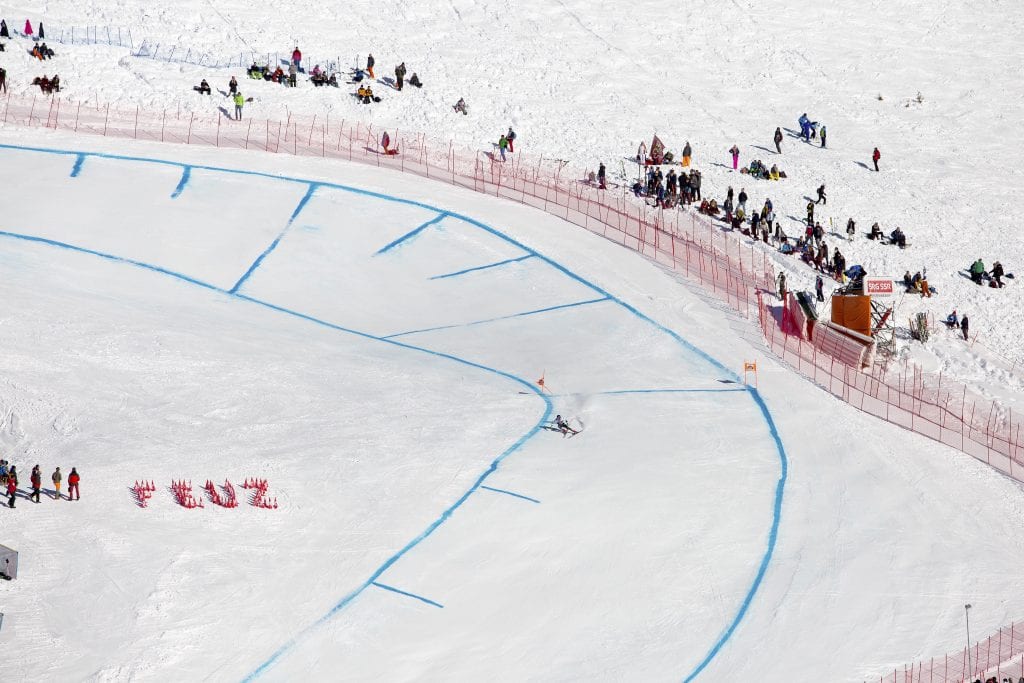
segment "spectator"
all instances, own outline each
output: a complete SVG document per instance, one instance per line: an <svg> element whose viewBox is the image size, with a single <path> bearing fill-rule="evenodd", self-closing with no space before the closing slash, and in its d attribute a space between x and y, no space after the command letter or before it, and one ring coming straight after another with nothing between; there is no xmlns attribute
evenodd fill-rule
<svg viewBox="0 0 1024 683"><path fill-rule="evenodd" d="M5 20L0 20L0 38L5 38L10 39L9 30Z"/></svg>
<svg viewBox="0 0 1024 683"><path fill-rule="evenodd" d="M38 504L40 502L41 480L41 472L38 464L32 468L30 475L30 483L32 490L29 499L32 500Z"/></svg>
<svg viewBox="0 0 1024 683"><path fill-rule="evenodd" d="M242 120L242 112L245 100L243 94L240 92L236 92L233 97L233 99L235 110L235 120ZM69 478L69 484L70 482L70 476Z"/></svg>
<svg viewBox="0 0 1024 683"><path fill-rule="evenodd" d="M24 34L27 36L32 36L33 32L31 23L29 19L26 19L24 30Z"/></svg>
<svg viewBox="0 0 1024 683"><path fill-rule="evenodd" d="M784 272L780 272L778 279L778 290L780 299L784 301L787 292L786 285L786 278Z"/></svg>
<svg viewBox="0 0 1024 683"><path fill-rule="evenodd" d="M498 146L502 162L506 161L506 150L508 146L508 140L506 136L502 135L499 139Z"/></svg>
<svg viewBox="0 0 1024 683"><path fill-rule="evenodd" d="M235 76L231 76L229 83L229 95L234 96L238 91L238 83Z"/></svg>
<svg viewBox="0 0 1024 683"><path fill-rule="evenodd" d="M395 72L396 80L395 89L399 91L403 90L404 78L407 72L404 61L395 67Z"/></svg>
<svg viewBox="0 0 1024 683"><path fill-rule="evenodd" d="M68 500L80 500L79 487L80 477L75 467L73 467L68 478L69 489L68 492Z"/></svg>
<svg viewBox="0 0 1024 683"><path fill-rule="evenodd" d="M969 324L968 317L966 314L961 317L960 323L960 327L964 340L967 341L969 336Z"/></svg>
<svg viewBox="0 0 1024 683"><path fill-rule="evenodd" d="M516 134L510 125L506 136L505 136L508 142L508 149L509 153L514 153L514 141L516 138Z"/></svg>
<svg viewBox="0 0 1024 683"><path fill-rule="evenodd" d="M602 161L599 165L597 176L599 189L606 189L606 169L605 165Z"/></svg>
<svg viewBox="0 0 1024 683"><path fill-rule="evenodd" d="M874 165L875 171L878 172L879 168L878 163L880 159L880 151L876 146L873 151L872 158Z"/></svg>
<svg viewBox="0 0 1024 683"><path fill-rule="evenodd" d="M731 155L733 168L734 172L736 169L737 171L740 152L739 148L735 144L729 151Z"/></svg>
<svg viewBox="0 0 1024 683"><path fill-rule="evenodd" d="M423 85L418 76L416 72L414 72L409 80L409 84L417 88L422 88Z"/></svg>
<svg viewBox="0 0 1024 683"><path fill-rule="evenodd" d="M995 261L990 274L996 284L997 287L1002 288L1004 285L1002 278L1005 274L1004 268L999 261Z"/></svg>
<svg viewBox="0 0 1024 683"><path fill-rule="evenodd" d="M878 223L876 221L872 226L868 238L872 240L880 240L882 236L882 232Z"/></svg>
<svg viewBox="0 0 1024 683"><path fill-rule="evenodd" d="M201 94L211 95L211 88L206 79L204 78L198 86L194 86L193 90L198 92Z"/></svg>
<svg viewBox="0 0 1024 683"><path fill-rule="evenodd" d="M51 476L51 480L54 486L55 490L55 499L60 501L61 495L60 491L62 482L62 476L59 465L55 470Z"/></svg>
<svg viewBox="0 0 1024 683"><path fill-rule="evenodd" d="M454 111L463 113L464 115L468 115L468 108L464 100L464 98L460 98L454 106Z"/></svg>
<svg viewBox="0 0 1024 683"><path fill-rule="evenodd" d="M783 140L783 135L780 127L777 127L774 136L774 142L777 149L777 153L781 154L781 143Z"/></svg>
<svg viewBox="0 0 1024 683"><path fill-rule="evenodd" d="M689 167L691 162L692 152L692 148L689 142L687 141L684 146L682 153L682 167Z"/></svg>
<svg viewBox="0 0 1024 683"><path fill-rule="evenodd" d="M292 54L292 64L297 70L301 70L301 66L302 54L297 45Z"/></svg>
<svg viewBox="0 0 1024 683"><path fill-rule="evenodd" d="M373 53L369 53L367 59L367 71L369 75L370 79L375 78L374 73L375 60L372 54Z"/></svg>
<svg viewBox="0 0 1024 683"><path fill-rule="evenodd" d="M15 502L17 490L17 483L15 478L8 477L7 486L8 503L10 508L15 508Z"/></svg>
<svg viewBox="0 0 1024 683"><path fill-rule="evenodd" d="M296 87L297 83L297 76L298 68L297 64L294 62L289 65L288 72L288 81L287 83L289 87Z"/></svg>
<svg viewBox="0 0 1024 683"><path fill-rule="evenodd" d="M6 69L0 67L0 92L6 92L7 90L6 78L7 74Z"/></svg>

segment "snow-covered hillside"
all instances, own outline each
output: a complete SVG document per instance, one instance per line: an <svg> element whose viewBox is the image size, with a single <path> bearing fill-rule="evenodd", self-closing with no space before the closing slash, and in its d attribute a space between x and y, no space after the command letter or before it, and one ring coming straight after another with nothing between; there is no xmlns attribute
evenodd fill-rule
<svg viewBox="0 0 1024 683"><path fill-rule="evenodd" d="M791 235L814 188L825 182L831 200L819 213L841 234L848 218L857 220L861 235L849 246L833 236L826 241L874 273L898 276L924 268L940 295L930 301L904 300L897 311L901 324L923 308L942 318L952 309L969 313L978 341L970 348L945 334L913 354L925 365L972 381L984 393L1015 402L1023 385L1014 366L1024 359L1015 340L1024 322L1024 299L1015 283L1001 291L980 289L959 273L980 256L988 266L998 258L1011 273L1024 263L1024 249L1016 238L1013 205L1024 179L1011 154L1024 143L1018 121L1024 114L1017 84L1015 35L1024 27L1024 9L1013 3L990 0L972 4L969 13L955 2L869 2L846 0L812 8L792 1L684 4L654 0L638 8L588 0L561 0L551 3L455 1L446 4L394 2L253 3L230 0L166 3L132 0L112 4L53 1L2 6L11 28L20 28L26 16L48 22L51 35L62 26L126 26L135 38L224 58L251 52L287 55L297 44L310 56L326 55L352 65L373 51L382 78L401 60L427 84L395 94L379 84L385 100L372 108L357 104L347 90L313 88L305 80L294 90L246 80L241 69L215 70L130 57L126 48L62 47L60 59L40 66L21 53L3 55L14 92L27 91L31 75L58 70L71 97L162 110L196 109L214 113L233 73L256 102L247 115L284 117L288 112L357 118L476 146L487 146L512 124L521 150L593 169L602 159L612 171L625 169L639 142L657 132L676 152L689 140L708 189L720 195L728 185L745 186L757 206L770 196ZM776 126L793 131L802 112L828 125L829 150L805 146L787 135L782 158L773 154L771 136ZM727 167L726 149L739 144L744 162L756 157L781 166L791 178L772 184L734 176ZM901 225L910 237L912 248L902 252L862 238L876 220L886 231ZM216 89L211 103L190 90L204 76ZM456 116L450 106L461 96L467 99L472 116ZM868 170L874 145L882 150L881 174ZM794 266L795 282L811 283L810 269ZM1013 391L992 394L996 385Z"/></svg>

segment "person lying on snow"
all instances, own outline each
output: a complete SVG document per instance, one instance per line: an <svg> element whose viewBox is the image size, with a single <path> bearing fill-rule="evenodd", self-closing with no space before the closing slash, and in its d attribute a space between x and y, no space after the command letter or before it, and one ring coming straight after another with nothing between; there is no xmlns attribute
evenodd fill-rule
<svg viewBox="0 0 1024 683"><path fill-rule="evenodd" d="M562 433L564 438L570 434L575 435L579 433L579 431L572 428L565 419L562 418L561 415L556 415L554 422L556 429Z"/></svg>

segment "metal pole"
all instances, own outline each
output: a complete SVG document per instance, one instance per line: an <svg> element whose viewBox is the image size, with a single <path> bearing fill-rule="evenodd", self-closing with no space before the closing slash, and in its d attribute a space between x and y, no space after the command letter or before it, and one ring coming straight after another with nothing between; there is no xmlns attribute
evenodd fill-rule
<svg viewBox="0 0 1024 683"><path fill-rule="evenodd" d="M971 643L969 628L969 610L972 608L971 604L965 604L965 617L966 621L967 643L968 667L969 671L969 675L973 675L973 670L971 664L971 655L970 651Z"/></svg>

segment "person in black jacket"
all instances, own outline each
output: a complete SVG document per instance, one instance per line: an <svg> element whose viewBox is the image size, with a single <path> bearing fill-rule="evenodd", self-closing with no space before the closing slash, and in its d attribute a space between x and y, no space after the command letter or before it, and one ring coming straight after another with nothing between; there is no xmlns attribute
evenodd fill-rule
<svg viewBox="0 0 1024 683"><path fill-rule="evenodd" d="M777 149L777 153L781 154L781 143L783 139L783 135L781 131L781 128L777 127L774 136L774 142Z"/></svg>
<svg viewBox="0 0 1024 683"><path fill-rule="evenodd" d="M5 38L10 38L9 30L5 20L0 20L0 37Z"/></svg>
<svg viewBox="0 0 1024 683"><path fill-rule="evenodd" d="M969 324L968 317L965 313L961 318L960 323L960 327L964 340L967 341L969 337Z"/></svg>
<svg viewBox="0 0 1024 683"><path fill-rule="evenodd" d="M605 165L602 161L599 165L597 176L599 189L606 189L606 169Z"/></svg>
<svg viewBox="0 0 1024 683"><path fill-rule="evenodd" d="M1001 279L1005 274L1004 268L999 261L996 260L990 273L997 287L1002 288L1004 284Z"/></svg>
<svg viewBox="0 0 1024 683"><path fill-rule="evenodd" d="M373 53L369 53L367 59L367 71L371 79L375 78L373 69L375 65L375 60L372 54Z"/></svg>
<svg viewBox="0 0 1024 683"><path fill-rule="evenodd" d="M402 90L404 82L404 78L407 72L404 61L397 66L395 68L396 83L395 88L400 91Z"/></svg>

